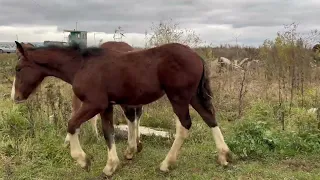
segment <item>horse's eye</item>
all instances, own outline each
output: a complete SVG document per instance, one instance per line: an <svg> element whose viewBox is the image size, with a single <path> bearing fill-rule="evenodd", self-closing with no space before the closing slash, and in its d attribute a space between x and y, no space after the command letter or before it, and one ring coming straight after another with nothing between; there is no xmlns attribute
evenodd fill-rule
<svg viewBox="0 0 320 180"><path fill-rule="evenodd" d="M15 68L16 72L18 72L22 69L20 67L16 66Z"/></svg>

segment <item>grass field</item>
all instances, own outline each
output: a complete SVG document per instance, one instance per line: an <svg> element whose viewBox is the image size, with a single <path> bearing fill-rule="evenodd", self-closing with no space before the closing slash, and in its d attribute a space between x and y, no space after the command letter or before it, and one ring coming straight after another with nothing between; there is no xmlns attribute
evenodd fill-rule
<svg viewBox="0 0 320 180"><path fill-rule="evenodd" d="M217 117L226 141L234 155L234 159L230 166L226 168L219 166L216 162L216 149L210 130L195 111L190 106L193 125L189 136L183 146L177 163L169 173L163 173L159 171L159 165L164 158L172 145L173 139L164 139L157 137L142 137L143 150L130 161L124 159L123 155L126 145L126 138L117 137L116 141L118 154L121 164L112 179L208 179L307 179L320 179L320 133L318 127L319 120L315 114L308 114L306 110L314 106L318 100L318 87L316 81L305 86L303 100L303 105L301 105L301 96L296 95L291 104L284 100L283 107L286 115L281 123L275 110L277 106L277 81L273 81L268 84L255 72L247 77L246 82L247 93L242 100L242 113L238 115L240 82L242 76L237 72L229 72L213 79L213 87L215 95L214 103L217 108ZM106 163L107 155L107 147L102 135L100 126L100 136L97 140L88 122L81 127L80 141L85 152L93 157L91 171L87 172L83 170L74 162L69 153L69 148L63 147L66 130L67 121L71 113L71 91L70 86L54 78L46 79L37 93L24 104L13 104L10 98L11 84L15 55L0 55L0 60L2 65L0 93L0 115L0 179L9 180L33 179L38 180L56 179L71 180L93 179L100 175ZM165 97L158 101L146 106L140 124L156 128L164 128L174 134L173 113ZM120 109L116 108L115 118L124 122ZM55 115L53 120L49 120L49 115Z"/></svg>

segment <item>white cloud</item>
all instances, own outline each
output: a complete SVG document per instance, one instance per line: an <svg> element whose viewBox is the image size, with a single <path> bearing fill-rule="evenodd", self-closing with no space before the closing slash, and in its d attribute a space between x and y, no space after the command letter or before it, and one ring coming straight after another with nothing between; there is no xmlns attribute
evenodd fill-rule
<svg viewBox="0 0 320 180"><path fill-rule="evenodd" d="M283 26L269 26L265 27L261 26L251 26L239 28L235 28L228 24L199 24L187 27L194 30L206 44L218 45L223 44L236 44L236 36L237 38L238 44L243 45L258 46L262 44L265 39L273 39L276 35L277 32L283 30ZM18 36L18 40L22 42L42 42L47 40L54 41L67 41L68 33L64 33L61 31L59 31L57 26L29 25L31 26L0 26L0 42L12 42L16 40L16 36ZM108 41L113 41L113 34L109 34L102 32L89 32L87 36L88 38L88 46L97 45L101 39L105 42ZM144 47L145 43L145 35L141 33L125 33L125 37L122 38L122 40L133 46L140 47ZM298 30L304 33L309 31L313 29L320 29L320 26L315 25L311 26L304 26L301 23Z"/></svg>
<svg viewBox="0 0 320 180"><path fill-rule="evenodd" d="M319 29L320 5L319 0L217 0L199 0L195 1L189 0L179 0L169 1L149 0L148 2L140 0L130 1L122 1L110 0L106 1L78 0L57 0L53 1L45 0L30 1L12 0L0 0L0 41L15 41L17 33L20 41L26 41L63 40L63 33L60 31L65 28L73 28L78 21L78 28L82 30L105 32L98 35L106 41L113 40L113 30L121 25L125 31L126 36L123 40L130 44L144 46L144 32L150 28L152 22L156 23L162 20L172 19L180 24L182 28L194 29L206 42L215 44L224 43L233 43L235 34L240 34L238 41L245 44L252 45L261 44L265 38L273 38L277 31L283 30L283 24L289 24L293 22L300 23L299 29L304 32L315 28ZM89 37L88 41L89 45L94 44L93 33L89 33Z"/></svg>
<svg viewBox="0 0 320 180"><path fill-rule="evenodd" d="M57 26L39 26L34 25L30 26L0 26L0 42L14 42L18 36L18 41L23 42L42 42L47 40L52 41L67 41L68 32L64 32L58 30ZM101 32L89 32L87 36L87 40L88 46L97 45L101 39L105 42L114 40L113 34L108 34ZM126 33L122 40L133 46L137 46L144 47L144 34L132 33Z"/></svg>
<svg viewBox="0 0 320 180"><path fill-rule="evenodd" d="M67 34L63 34L62 29L67 28L74 28L76 22L78 22L78 29L89 31L88 38L88 46L98 44L99 40L108 41L113 41L113 30L121 25L125 32L125 36L122 40L134 46L144 46L145 37L143 33L147 30L149 31L152 22L157 23L161 20L167 20L172 18L174 22L180 23L180 28L194 29L207 44L234 44L236 36L239 44L252 45L256 46L261 44L266 39L273 39L276 35L277 31L283 30L283 25L295 22L300 23L298 31L307 32L314 29L320 29L320 24L317 17L320 17L320 0L285 0L218 0L214 1L210 0L176 0L168 2L156 0L150 0L147 2L141 0L131 1L122 1L110 0L106 1L72 0L65 1L61 0L50 1L48 0L35 1L7 0L0 0L0 26L0 42L13 42L18 34L19 41L30 42L42 42L46 40L59 41L66 41ZM98 31L101 33L96 33L96 37L94 40L94 31Z"/></svg>
<svg viewBox="0 0 320 180"><path fill-rule="evenodd" d="M1 34L0 38L0 42L10 42L16 40L16 36L18 36L18 40L24 42L41 42L47 40L53 40L62 41L63 39L63 33L57 31L57 27L55 26L37 26L34 25L30 26L0 26L0 34Z"/></svg>

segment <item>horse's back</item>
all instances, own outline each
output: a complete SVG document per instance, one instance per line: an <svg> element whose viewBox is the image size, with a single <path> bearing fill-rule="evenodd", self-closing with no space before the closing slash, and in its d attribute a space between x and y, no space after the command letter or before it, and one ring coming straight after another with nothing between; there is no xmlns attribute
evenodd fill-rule
<svg viewBox="0 0 320 180"><path fill-rule="evenodd" d="M202 75L203 69L203 63L201 57L193 50L187 46L181 44L175 43L170 43L158 47L132 52L128 52L123 54L124 61L128 60L128 64L133 63L127 68L131 70L131 75L130 79L133 78L138 82L142 82L139 87L139 88L147 90L148 88L150 92L160 88L165 91L171 90L174 91L179 91L185 88L189 88L194 89L191 91L195 91L200 81Z"/></svg>
<svg viewBox="0 0 320 180"><path fill-rule="evenodd" d="M122 64L132 76L142 80L146 79L147 80L155 82L159 81L160 84L175 85L191 84L194 81L199 81L201 77L203 69L203 63L201 57L193 50L188 46L177 43L171 43L152 48L136 51L125 52L119 56L117 62Z"/></svg>
<svg viewBox="0 0 320 180"><path fill-rule="evenodd" d="M134 50L134 48L128 44L124 42L111 41L107 41L109 42L106 42L100 45L101 48L117 51L124 52L130 51Z"/></svg>
<svg viewBox="0 0 320 180"><path fill-rule="evenodd" d="M188 86L195 83L199 81L202 75L203 67L203 63L201 57L197 53L187 46L176 43L168 44L164 49L163 56L164 56L158 66L158 73L159 79L163 85L178 88Z"/></svg>
<svg viewBox="0 0 320 180"><path fill-rule="evenodd" d="M108 56L108 51L105 51L104 55L100 56L101 59L96 61L86 68L103 70L99 75L95 75L95 80L89 80L92 81L99 79L105 82L110 82L103 85L108 95L110 100L119 103L132 105L147 104L161 97L164 93L173 92L179 92L185 89L191 89L192 93L195 92L201 78L203 65L200 57L189 47L175 43L171 43L159 47L136 51L126 52L117 55L109 54Z"/></svg>

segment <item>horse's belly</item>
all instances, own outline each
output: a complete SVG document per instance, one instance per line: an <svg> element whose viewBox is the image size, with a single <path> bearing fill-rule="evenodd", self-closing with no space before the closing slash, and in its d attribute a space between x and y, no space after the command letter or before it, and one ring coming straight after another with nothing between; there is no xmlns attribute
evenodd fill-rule
<svg viewBox="0 0 320 180"><path fill-rule="evenodd" d="M135 97L134 96L130 102L129 100L129 104L136 105L142 105L151 103L157 100L162 97L165 93L165 92L161 90L162 91L152 92L145 92Z"/></svg>
<svg viewBox="0 0 320 180"><path fill-rule="evenodd" d="M120 95L122 96L117 96L117 98L114 97L116 96L110 97L111 102L112 101L116 103L115 104L131 105L138 106L148 104L153 102L162 97L165 93L163 90L160 89L156 91L141 91L143 90L137 91L128 91L127 93Z"/></svg>
<svg viewBox="0 0 320 180"><path fill-rule="evenodd" d="M144 75L138 74L130 74L130 76L125 76L125 78L118 78L118 81L113 81L113 84L109 86L109 90L108 94L110 98L114 99L116 104L139 105L148 104L162 97L165 93L162 88L159 81L156 73L147 71L142 74Z"/></svg>

